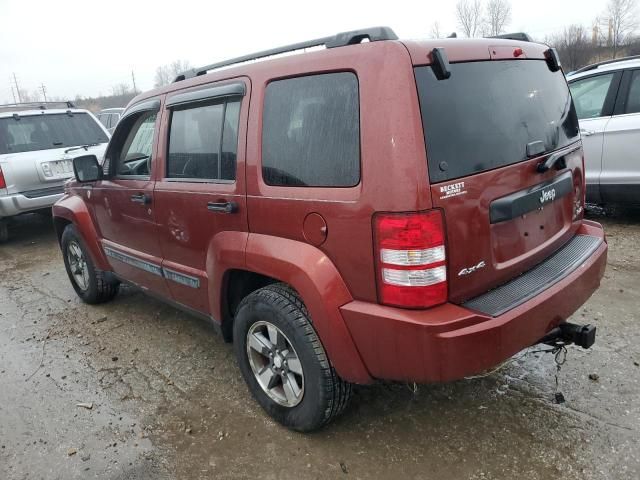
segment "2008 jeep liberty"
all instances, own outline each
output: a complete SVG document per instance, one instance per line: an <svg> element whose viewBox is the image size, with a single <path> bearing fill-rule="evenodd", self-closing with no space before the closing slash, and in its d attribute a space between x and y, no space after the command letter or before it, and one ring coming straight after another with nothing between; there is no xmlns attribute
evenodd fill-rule
<svg viewBox="0 0 640 480"><path fill-rule="evenodd" d="M257 402L275 419L290 428L306 432L321 427L345 408L353 385L381 380L447 382L488 369L543 339L558 338L588 348L595 340L595 328L565 322L597 289L606 265L607 246L601 225L582 219L585 193L583 153L575 110L556 52L538 43L499 38L399 41L391 29L378 27L291 45L186 72L168 86L139 95L128 105L101 162L94 156L81 156L74 161L76 180L67 185L66 194L54 207L54 219L67 271L77 293L87 304L111 300L123 281L213 322L233 344L242 373ZM326 46L296 55L277 55L314 46Z"/></svg>

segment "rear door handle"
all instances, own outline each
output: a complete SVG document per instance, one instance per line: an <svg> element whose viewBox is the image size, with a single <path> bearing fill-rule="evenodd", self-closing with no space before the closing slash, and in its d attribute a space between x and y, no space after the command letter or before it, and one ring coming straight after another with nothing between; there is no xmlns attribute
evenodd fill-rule
<svg viewBox="0 0 640 480"><path fill-rule="evenodd" d="M208 202L207 207L209 211L229 214L237 212L238 206L236 202Z"/></svg>
<svg viewBox="0 0 640 480"><path fill-rule="evenodd" d="M139 203L145 205L150 204L152 200L152 196L145 194L135 194L130 197L131 201L135 203Z"/></svg>
<svg viewBox="0 0 640 480"><path fill-rule="evenodd" d="M580 129L580 132L582 136L590 136L596 133L596 132L590 130L584 129Z"/></svg>

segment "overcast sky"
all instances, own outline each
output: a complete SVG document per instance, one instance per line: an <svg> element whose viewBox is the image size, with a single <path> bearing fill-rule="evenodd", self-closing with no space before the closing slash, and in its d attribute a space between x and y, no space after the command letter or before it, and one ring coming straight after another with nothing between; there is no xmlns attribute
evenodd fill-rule
<svg viewBox="0 0 640 480"><path fill-rule="evenodd" d="M49 96L73 97L110 94L112 85L132 82L130 72L134 72L138 90L152 89L155 67L182 58L196 66L254 51L368 26L387 25L393 28L400 38L423 38L429 36L433 22L438 21L442 32L460 31L455 18L455 1L386 1L324 0L316 2L264 0L240 0L231 2L182 0L173 2L138 0L0 0L0 104L12 101L11 84L14 72L21 89L34 90L44 83ZM593 19L605 9L607 0L513 0L510 31L525 31L541 39L573 22L590 26Z"/></svg>

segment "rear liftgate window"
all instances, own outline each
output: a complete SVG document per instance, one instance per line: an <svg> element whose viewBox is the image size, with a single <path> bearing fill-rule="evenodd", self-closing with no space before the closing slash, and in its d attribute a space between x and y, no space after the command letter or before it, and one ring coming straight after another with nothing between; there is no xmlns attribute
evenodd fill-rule
<svg viewBox="0 0 640 480"><path fill-rule="evenodd" d="M302 77L276 81L269 84L265 94L262 149L262 168L264 181L269 185L284 186L347 187L358 185L360 176L359 109L357 77L352 73L343 72Z"/></svg>
<svg viewBox="0 0 640 480"><path fill-rule="evenodd" d="M108 137L92 117L85 113L63 113L61 114L44 114L4 118L0 119L0 154L5 154L61 148L96 143L105 143L109 141Z"/></svg>
<svg viewBox="0 0 640 480"><path fill-rule="evenodd" d="M451 77L438 81L431 66L417 67L415 71L429 162L428 169L431 182L436 183L474 174L522 161L527 159L527 143L542 142L547 153L572 143L578 139L578 121L568 87L561 71L551 72L544 60L509 60L450 64Z"/></svg>

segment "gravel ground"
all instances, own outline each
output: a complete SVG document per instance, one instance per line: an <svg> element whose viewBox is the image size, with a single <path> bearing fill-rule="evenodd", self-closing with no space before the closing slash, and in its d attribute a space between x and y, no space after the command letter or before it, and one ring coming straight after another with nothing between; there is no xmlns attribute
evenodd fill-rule
<svg viewBox="0 0 640 480"><path fill-rule="evenodd" d="M271 421L249 395L234 360L232 349L209 325L125 287L113 303L92 308L79 302L68 282L50 221L37 216L24 217L12 227L10 243L0 246L0 479L183 479L230 478L293 479L301 478L512 479L640 479L640 358L638 314L640 287L640 213L626 213L611 217L595 217L605 224L610 244L609 265L601 288L574 317L573 321L598 325L598 341L588 352L571 346L557 380L566 400L565 404L553 404L556 369L553 356L529 351L488 377L440 385L381 384L357 388L348 412L321 432L309 435L294 434Z"/></svg>

